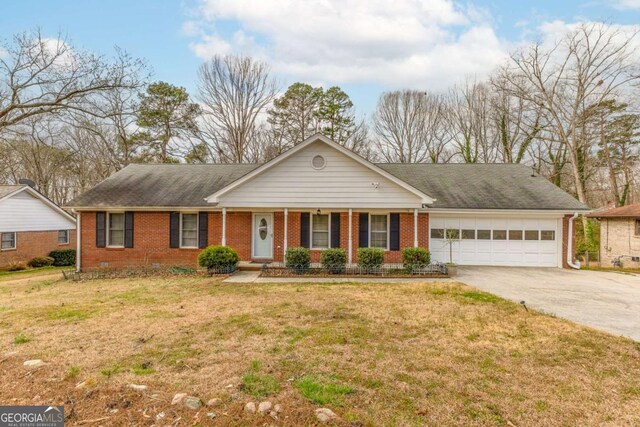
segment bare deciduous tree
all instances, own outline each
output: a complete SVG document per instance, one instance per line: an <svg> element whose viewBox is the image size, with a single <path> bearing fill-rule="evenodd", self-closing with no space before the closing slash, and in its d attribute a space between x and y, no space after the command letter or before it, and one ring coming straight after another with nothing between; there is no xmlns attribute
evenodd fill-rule
<svg viewBox="0 0 640 427"><path fill-rule="evenodd" d="M442 97L426 92L406 90L383 93L379 99L376 110L373 116L373 126L376 136L376 146L383 159L390 162L412 163L429 162L437 163L444 160L443 156L445 152L444 121L444 107Z"/></svg>
<svg viewBox="0 0 640 427"><path fill-rule="evenodd" d="M633 43L637 36L637 31L627 34L612 26L600 23L587 23L579 25L557 41L550 47L546 47L539 43L518 52L512 56L512 73L507 74L514 77L509 81L518 97L538 105L544 115L554 139L559 144L566 148L575 191L579 200L586 203L587 199L584 176L585 163L580 156L591 152L591 147L586 146L585 133L581 131L585 109L615 96L620 90L639 80L637 62L632 59Z"/></svg>
<svg viewBox="0 0 640 427"><path fill-rule="evenodd" d="M260 116L274 99L278 89L274 80L270 77L268 64L247 57L237 56L217 56L201 66L198 75L199 100L203 105L203 114L201 136L212 152L211 157L222 162L246 162L251 160L251 144L255 142Z"/></svg>
<svg viewBox="0 0 640 427"><path fill-rule="evenodd" d="M114 61L109 61L102 57L72 48L68 41L60 37L53 39L45 38L37 31L30 33L23 33L14 37L13 43L2 46L7 53L0 58L0 133L7 129L35 116L59 113L68 110L81 111L88 114L99 114L91 107L90 98L95 94L117 88L136 86L137 70L144 65L141 61L135 60L119 50Z"/></svg>

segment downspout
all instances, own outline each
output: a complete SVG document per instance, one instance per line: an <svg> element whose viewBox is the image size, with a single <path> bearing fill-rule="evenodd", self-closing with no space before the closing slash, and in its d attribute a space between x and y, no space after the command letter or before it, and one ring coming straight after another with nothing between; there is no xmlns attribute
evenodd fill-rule
<svg viewBox="0 0 640 427"><path fill-rule="evenodd" d="M573 244L574 220L579 216L578 212L575 212L573 216L569 218L568 225L568 231L567 254L567 263L569 267L579 270L580 268L580 261L573 262Z"/></svg>
<svg viewBox="0 0 640 427"><path fill-rule="evenodd" d="M76 223L76 246L77 244L76 253L76 272L80 273L81 269L81 212L73 212L77 214Z"/></svg>

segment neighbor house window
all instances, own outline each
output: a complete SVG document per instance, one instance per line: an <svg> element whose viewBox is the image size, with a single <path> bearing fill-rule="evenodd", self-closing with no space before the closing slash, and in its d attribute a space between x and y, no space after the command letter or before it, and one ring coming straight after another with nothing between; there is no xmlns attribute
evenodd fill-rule
<svg viewBox="0 0 640 427"><path fill-rule="evenodd" d="M553 230L542 230L540 233L541 238L539 239L541 240L545 240L550 241L555 240L555 231Z"/></svg>
<svg viewBox="0 0 640 427"><path fill-rule="evenodd" d="M324 249L329 248L329 214L313 214L312 217L311 231L312 231L311 247L315 249Z"/></svg>
<svg viewBox="0 0 640 427"><path fill-rule="evenodd" d="M184 213L181 214L180 237L181 235L180 242L181 242L180 246L184 248L198 248L198 214L190 214Z"/></svg>
<svg viewBox="0 0 640 427"><path fill-rule="evenodd" d="M640 219L636 219L635 222L635 236L640 236Z"/></svg>
<svg viewBox="0 0 640 427"><path fill-rule="evenodd" d="M114 247L124 247L124 213L109 213L108 218L108 239L107 246Z"/></svg>
<svg viewBox="0 0 640 427"><path fill-rule="evenodd" d="M58 233L58 244L63 245L68 244L69 242L69 237L68 230L59 230Z"/></svg>
<svg viewBox="0 0 640 427"><path fill-rule="evenodd" d="M370 215L370 247L374 247L378 248L387 249L388 247L388 227L389 223L387 215Z"/></svg>
<svg viewBox="0 0 640 427"><path fill-rule="evenodd" d="M14 232L3 232L5 233L1 233L1 244L0 249L5 250L17 249L16 248L16 233Z"/></svg>

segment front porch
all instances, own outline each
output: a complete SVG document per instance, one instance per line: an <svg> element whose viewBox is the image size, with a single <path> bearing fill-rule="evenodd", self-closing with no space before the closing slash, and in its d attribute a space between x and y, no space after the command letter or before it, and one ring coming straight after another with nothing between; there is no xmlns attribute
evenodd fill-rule
<svg viewBox="0 0 640 427"><path fill-rule="evenodd" d="M410 247L428 247L429 219L427 212L416 209L396 209L392 210L372 209L353 209L327 208L310 210L283 208L260 208L259 210L225 207L212 214L216 217L211 224L219 224L219 244L231 247L239 252L243 270L259 269L263 263L271 263L284 262L285 254L288 248L297 247L305 247L310 249L312 262L319 263L322 250L330 248L343 248L347 255L347 264L355 266L357 250L362 247L378 247L385 250L385 263L401 263L401 250ZM218 244L216 237L209 244Z"/></svg>

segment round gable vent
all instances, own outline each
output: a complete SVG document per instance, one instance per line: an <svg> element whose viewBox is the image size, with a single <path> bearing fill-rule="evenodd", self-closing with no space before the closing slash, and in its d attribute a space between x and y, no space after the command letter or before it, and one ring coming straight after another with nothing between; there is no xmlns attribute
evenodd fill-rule
<svg viewBox="0 0 640 427"><path fill-rule="evenodd" d="M323 169L326 165L326 161L324 157L320 155L317 155L313 157L312 161L312 165L314 169Z"/></svg>

